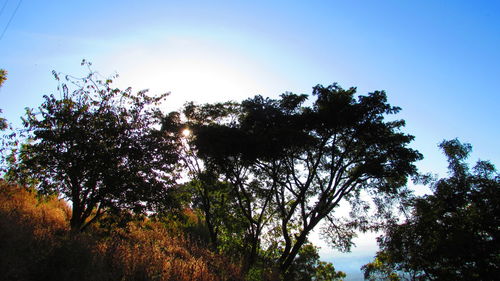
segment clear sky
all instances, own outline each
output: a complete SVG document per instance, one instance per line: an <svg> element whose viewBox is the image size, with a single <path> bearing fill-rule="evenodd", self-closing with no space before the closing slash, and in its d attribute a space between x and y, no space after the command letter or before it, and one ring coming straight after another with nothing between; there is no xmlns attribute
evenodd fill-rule
<svg viewBox="0 0 500 281"><path fill-rule="evenodd" d="M498 165L500 158L499 140L500 64L500 1L400 1L256 1L50 1L23 1L10 21L20 0L0 0L0 67L9 71L8 81L0 91L0 107L11 122L17 122L25 107L36 107L42 100L42 94L55 93L56 82L51 77L52 69L69 74L84 74L79 64L83 58L93 62L95 69L104 75L120 73L119 86L131 86L137 90L148 88L155 92L172 92L166 110L177 109L186 101L208 102L218 100L239 100L259 94L276 98L281 92L310 93L312 86L337 82L344 87L356 86L361 94L376 90L386 90L391 104L401 106L404 110L398 115L407 121L406 131L416 136L413 146L422 152L426 158L418 164L422 171L444 173L446 164L436 145L444 139L458 138L474 145L473 159L489 159Z"/></svg>

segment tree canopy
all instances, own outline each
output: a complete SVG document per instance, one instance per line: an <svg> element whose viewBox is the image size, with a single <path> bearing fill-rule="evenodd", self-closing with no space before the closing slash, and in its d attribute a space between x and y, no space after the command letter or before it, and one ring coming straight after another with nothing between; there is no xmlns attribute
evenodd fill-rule
<svg viewBox="0 0 500 281"><path fill-rule="evenodd" d="M2 87L7 78L7 73L4 69L0 69L0 88ZM0 117L0 131L1 131L5 130L8 126L6 119L2 117ZM0 108L0 113L2 113L2 111Z"/></svg>
<svg viewBox="0 0 500 281"><path fill-rule="evenodd" d="M284 272L288 269L305 243L310 232L321 222L325 222L324 235L330 238L331 245L348 251L355 229L366 230L369 226L363 212L346 219L337 217L335 210L343 202L350 203L355 210L368 209L361 197L363 191L368 192L379 204L406 195L406 179L417 172L413 163L422 158L418 152L408 147L413 137L399 131L405 125L403 120L385 121L383 116L397 113L400 109L388 104L385 92L379 91L363 96L357 96L355 87L345 90L336 84L325 87L319 85L313 88L313 94L316 98L310 106L305 106L308 96L286 93L276 100L257 96L239 103L214 104L201 106L188 104L184 110L186 122L179 124L178 128L187 127L192 131L189 145L198 158L203 161L203 167L221 175L221 179L231 183L239 208L248 225L247 234L250 245L248 261L251 265L255 261L257 250L261 248L263 230L276 232L278 237L268 244L268 250L275 252L280 269Z"/></svg>
<svg viewBox="0 0 500 281"><path fill-rule="evenodd" d="M2 87L4 83L7 79L7 71L3 70L5 69L0 69L0 88ZM0 131L1 131L5 130L8 126L6 119L2 117L0 117ZM2 111L0 108L0 113L2 113Z"/></svg>
<svg viewBox="0 0 500 281"><path fill-rule="evenodd" d="M500 178L493 164L487 161L478 161L473 169L469 168L466 161L472 148L470 144L463 144L456 140L444 141L439 145L449 160L449 176L432 182L433 194L416 198L412 201L410 216L403 222L389 226L384 236L379 239L381 250L376 257L381 262L377 268L373 263L364 267L366 277L372 277L379 273L381 268L392 270L392 274L398 273L404 278L415 280L494 280L500 275L500 246L499 242L500 228Z"/></svg>
<svg viewBox="0 0 500 281"><path fill-rule="evenodd" d="M235 276L250 280L341 280L346 276L330 263L320 261L317 249L308 238L316 229L330 246L341 251L349 251L358 231L384 230L385 234L378 239L380 249L374 261L362 267L368 280L493 280L499 273L500 255L498 242L500 217L499 176L493 164L481 160L471 169L466 162L472 147L457 140L443 141L440 145L449 161L449 177L436 180L419 175L415 163L423 156L410 146L415 137L404 132L405 121L397 118L400 108L389 104L384 90L361 95L353 88L344 89L337 84L313 86L312 95L285 93L276 98L266 98L258 95L240 102L231 101L199 105L189 102L179 111L162 114L161 107L168 94L154 96L145 91L121 90L113 86L114 76L105 80L85 62L89 75L79 78L52 72L59 85L57 93L45 96L39 108L27 109L23 119L25 142L19 146L14 140L15 134L2 136L2 168L8 164L2 185L34 187L39 198L65 198L72 206L69 221L72 239L96 222L88 231L104 236L112 229L126 229L135 220L150 226L157 225L160 232L175 229L176 236L181 232L206 248L208 255L218 255L239 266ZM410 177L429 180L433 194L415 197L407 183ZM0 118L0 131L11 129L5 119ZM6 72L0 70L0 87L5 79ZM12 152L7 159L5 151L10 148Z"/></svg>
<svg viewBox="0 0 500 281"><path fill-rule="evenodd" d="M3 69L0 69L0 88L6 80L7 78L7 71Z"/></svg>
<svg viewBox="0 0 500 281"><path fill-rule="evenodd" d="M4 173L7 168L5 164L7 161L9 148L16 143L16 133L12 132L12 128L7 119L0 115L0 133L1 133L0 140L0 173ZM0 89L7 79L7 71L3 69L0 69ZM0 107L0 114L3 112Z"/></svg>
<svg viewBox="0 0 500 281"><path fill-rule="evenodd" d="M69 199L72 204L71 228L77 231L83 229L105 211L118 208L124 208L136 212L153 209L156 202L167 200L168 188L172 186L176 180L177 136L164 134L158 130L162 115L157 106L165 98L166 94L155 97L149 96L145 90L134 94L130 88L123 90L113 88L111 79L101 80L97 73L90 71L89 75L81 79L66 76L59 87L59 97L52 95L44 96L44 103L37 109L28 109L23 122L26 129L30 134L31 140L24 145L18 158L10 173L11 177L36 183L39 189L47 193L57 192ZM61 82L60 74L54 72L55 79Z"/></svg>

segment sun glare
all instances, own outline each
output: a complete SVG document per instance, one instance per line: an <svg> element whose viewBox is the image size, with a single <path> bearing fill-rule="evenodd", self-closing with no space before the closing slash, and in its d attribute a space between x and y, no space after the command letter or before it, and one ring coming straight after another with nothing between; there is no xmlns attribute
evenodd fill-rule
<svg viewBox="0 0 500 281"><path fill-rule="evenodd" d="M188 137L191 135L191 131L187 128L185 128L184 130L183 128L182 135L187 138Z"/></svg>
<svg viewBox="0 0 500 281"><path fill-rule="evenodd" d="M124 81L122 85L117 84L123 88L131 86L135 89L149 89L151 93L171 92L165 110L178 110L185 102L192 101L199 103L205 103L218 102L224 100L240 100L262 92L266 85L267 76L263 74L265 67L260 66L246 56L218 45L213 46L206 42L193 39L182 42L172 40L159 42L155 46L145 45L134 46L134 49L128 49L108 60L107 65L118 65L120 77L119 81ZM127 65L122 61L123 56L142 58L138 60L127 61ZM164 47L158 49L159 44ZM128 84L132 81L132 85Z"/></svg>

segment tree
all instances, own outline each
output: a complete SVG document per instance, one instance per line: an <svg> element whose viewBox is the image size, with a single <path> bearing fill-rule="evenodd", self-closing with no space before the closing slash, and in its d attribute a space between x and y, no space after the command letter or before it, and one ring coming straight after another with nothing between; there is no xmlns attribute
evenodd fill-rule
<svg viewBox="0 0 500 281"><path fill-rule="evenodd" d="M280 253L277 263L282 272L287 272L311 231L321 222L325 222L324 234L330 238L331 245L348 251L355 229L366 230L369 225L366 217L360 212L347 219L336 217L336 210L342 202L350 203L355 211L365 211L369 208L361 198L362 191L369 193L381 209L388 202L396 200L407 194L406 183L407 177L417 172L413 163L422 158L418 152L407 147L413 137L398 130L405 125L403 120L385 122L384 115L397 113L400 109L389 105L384 92L377 91L366 96L355 96L355 87L345 90L335 84L327 87L319 85L313 88L313 95L316 99L311 106L304 106L308 96L286 93L276 100L257 96L243 102L232 111L217 110L203 119L213 122L186 122L193 133L192 145L197 156L207 168L214 170L232 185L240 209L249 226L248 235L251 248L247 262L252 265L261 246L262 233L272 228L280 233L279 242L269 246ZM204 108L215 108L207 104Z"/></svg>
<svg viewBox="0 0 500 281"><path fill-rule="evenodd" d="M387 229L385 235L379 238L380 251L377 256L385 256L384 263L403 276L410 276L412 280L494 280L500 275L500 178L494 166L489 161L478 161L471 171L468 166L466 160L471 150L471 145L460 143L457 139L449 141L443 141L440 145L448 159L449 167L449 177L433 181L431 185L434 194L416 198L412 200L411 209L411 215L402 223L390 225Z"/></svg>
<svg viewBox="0 0 500 281"><path fill-rule="evenodd" d="M2 87L4 83L7 79L7 71L3 70L5 69L0 69L0 88ZM8 124L5 118L0 117L0 131L2 131L8 128ZM0 108L0 113L2 113L2 111Z"/></svg>
<svg viewBox="0 0 500 281"><path fill-rule="evenodd" d="M7 73L5 70L1 69L0 70L0 88L2 87L7 78ZM1 117L0 118L0 131L2 131L8 128L8 124L5 118ZM0 113L2 113L2 111L0 108Z"/></svg>
<svg viewBox="0 0 500 281"><path fill-rule="evenodd" d="M198 158L192 131L201 126L206 126L228 122L237 116L239 105L231 102L198 106L191 102L186 104L181 114L174 111L164 118L162 129L170 134L182 135L181 147L179 157L191 180L186 185L191 195L191 207L200 211L207 228L212 248L225 254L240 258L242 253L251 252L252 247L248 248L248 234L245 234L249 227L237 205L237 201L231 183L221 180L221 176L217 170L206 166L202 159ZM187 120L181 123L181 119Z"/></svg>
<svg viewBox="0 0 500 281"><path fill-rule="evenodd" d="M191 205L194 208L201 211L205 223L210 237L210 243L214 251L221 251L228 255L244 250L241 239L230 239L237 234L243 234L245 227L245 222L241 219L241 215L238 211L234 196L231 190L231 186L229 183L220 181L217 175L211 174L207 170L196 175L194 179L189 182L187 186L192 198Z"/></svg>
<svg viewBox="0 0 500 281"><path fill-rule="evenodd" d="M389 260L390 257L384 252L378 252L377 255L373 261L361 267L364 272L364 276L365 280L374 281L384 281L388 280L393 281L398 281L402 279L398 274L395 268L391 264Z"/></svg>
<svg viewBox="0 0 500 281"><path fill-rule="evenodd" d="M284 279L288 280L305 281L336 281L334 280L342 281L347 275L341 271L336 271L332 263L320 261L317 247L310 243L306 243L300 250L298 255L290 267L290 268L286 274Z"/></svg>
<svg viewBox="0 0 500 281"><path fill-rule="evenodd" d="M0 88L7 79L7 71L3 69L0 69Z"/></svg>
<svg viewBox="0 0 500 281"><path fill-rule="evenodd" d="M58 87L61 98L57 98L53 95L44 96L45 102L36 110L28 109L23 124L31 135L31 139L24 146L9 175L22 180L32 178L42 192L57 192L71 201L72 207L71 227L73 231L81 231L107 211L114 209L126 209L136 212L153 209L160 201L168 199L168 190L173 184L176 178L176 171L178 139L176 135L167 135L159 130L160 121L163 117L158 107L159 103L164 100L166 94L155 97L149 96L145 90L134 94L130 88L123 91L112 87L112 79L100 80L97 73L90 71L90 64L84 61L90 72L88 76L80 79L69 76L65 77L65 82ZM53 72L56 80L60 81L60 74ZM74 91L70 91L68 84L76 87Z"/></svg>
<svg viewBox="0 0 500 281"><path fill-rule="evenodd" d="M12 126L8 123L7 119L0 116L0 131L2 134L0 137L0 173L4 173L7 169L6 164L8 157L8 152L9 147L14 146L17 144L16 140L17 134L12 130ZM7 79L7 71L0 69L0 89ZM2 113L2 109L0 109L0 114Z"/></svg>

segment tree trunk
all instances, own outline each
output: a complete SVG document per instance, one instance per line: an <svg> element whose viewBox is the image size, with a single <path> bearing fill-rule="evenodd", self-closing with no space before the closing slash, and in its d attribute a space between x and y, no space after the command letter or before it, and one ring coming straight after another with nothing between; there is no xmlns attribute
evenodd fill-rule
<svg viewBox="0 0 500 281"><path fill-rule="evenodd" d="M209 231L210 241L212 247L214 251L218 252L218 234L212 221L212 219L209 213L205 211L205 215L207 227Z"/></svg>
<svg viewBox="0 0 500 281"><path fill-rule="evenodd" d="M280 264L279 266L282 273L285 274L293 262L299 251L304 244L307 240L307 236L314 228L319 222L322 219L318 218L316 218L311 220L308 226L301 232L289 253L288 254L284 253L284 256L280 257Z"/></svg>
<svg viewBox="0 0 500 281"><path fill-rule="evenodd" d="M243 270L243 272L247 273L252 267L255 264L257 256L257 250L259 246L259 242L257 237L253 236L250 239L251 248L249 252L246 255L244 259Z"/></svg>
<svg viewBox="0 0 500 281"><path fill-rule="evenodd" d="M297 239L290 252L279 266L280 267L280 271L284 274L292 264L300 249L306 241L307 240L307 236L305 233L307 232L303 232Z"/></svg>
<svg viewBox="0 0 500 281"><path fill-rule="evenodd" d="M72 217L71 215L70 224L71 233L75 234L80 232L83 222L81 221L81 217L82 213L80 209L73 204Z"/></svg>

